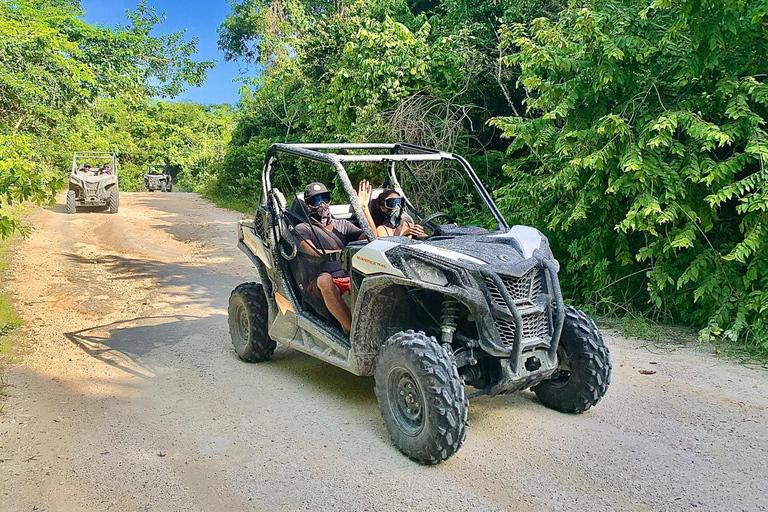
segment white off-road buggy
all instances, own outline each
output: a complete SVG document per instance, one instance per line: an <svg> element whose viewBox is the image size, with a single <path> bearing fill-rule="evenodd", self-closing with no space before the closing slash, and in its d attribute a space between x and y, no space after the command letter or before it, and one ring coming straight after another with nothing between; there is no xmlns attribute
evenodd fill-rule
<svg viewBox="0 0 768 512"><path fill-rule="evenodd" d="M103 152L74 152L72 166L66 198L67 213L76 213L78 207L89 206L96 207L103 206L107 208L110 213L118 213L119 203L118 162L115 153ZM96 162L96 167L91 167L91 162ZM102 161L104 165L99 165Z"/></svg>
<svg viewBox="0 0 768 512"><path fill-rule="evenodd" d="M172 181L172 176L167 171L167 167L164 165L147 165L147 171L143 178L142 190L152 192L158 190L162 192L172 192L173 188Z"/></svg>
<svg viewBox="0 0 768 512"><path fill-rule="evenodd" d="M598 403L608 389L612 372L609 352L597 327L583 312L564 304L558 280L559 267L544 235L532 227L509 226L469 163L460 155L402 143L394 144L275 144L268 150L262 178L262 196L255 220L239 222L239 247L254 262L260 281L242 284L232 292L229 307L229 326L234 349L242 360L253 362L269 360L278 342L359 375L373 375L379 407L391 437L401 451L422 464L434 464L449 458L461 447L468 429L468 398L480 395L497 395L531 389L545 406L567 413L581 413ZM302 256L295 230L303 211L299 184L281 192L272 178L279 161L292 159L332 167L338 188L347 203L331 205L333 215L358 224L369 240L351 243L342 251L341 261L351 277L352 329L348 336L322 308L308 301L295 276L295 262ZM380 166L386 168L383 185L397 191L404 198L410 218L424 226L429 236L422 240L399 237L377 238L366 221L345 165ZM469 181L468 190L478 199L454 200L445 207L462 213L472 204L488 214L489 225L462 225L442 211L422 212L409 193L407 180L400 181L399 170L412 177L416 165L450 165Z"/></svg>

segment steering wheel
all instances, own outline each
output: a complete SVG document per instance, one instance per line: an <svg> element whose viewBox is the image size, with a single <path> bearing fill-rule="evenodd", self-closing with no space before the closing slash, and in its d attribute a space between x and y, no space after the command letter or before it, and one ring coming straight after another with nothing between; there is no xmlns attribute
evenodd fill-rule
<svg viewBox="0 0 768 512"><path fill-rule="evenodd" d="M432 222L436 219L440 218L444 218L450 223L455 222L454 218L448 214L443 212L435 212L421 220L418 224L429 229L435 234L439 228Z"/></svg>

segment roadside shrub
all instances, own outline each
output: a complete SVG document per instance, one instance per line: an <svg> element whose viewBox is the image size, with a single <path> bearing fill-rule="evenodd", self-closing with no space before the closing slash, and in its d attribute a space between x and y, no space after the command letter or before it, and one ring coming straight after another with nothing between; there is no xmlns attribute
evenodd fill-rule
<svg viewBox="0 0 768 512"><path fill-rule="evenodd" d="M502 44L519 49L504 61L520 69L519 83L527 90L527 117L505 117L492 120L512 140L505 172L511 181L497 192L505 213L516 220L536 225L548 232L566 266L564 284L574 301L593 303L609 311L621 304L663 320L699 325L702 340L724 337L768 354L768 186L766 122L768 118L768 3L755 0L594 0L572 3L554 20L540 18L526 26L512 25L502 30Z"/></svg>

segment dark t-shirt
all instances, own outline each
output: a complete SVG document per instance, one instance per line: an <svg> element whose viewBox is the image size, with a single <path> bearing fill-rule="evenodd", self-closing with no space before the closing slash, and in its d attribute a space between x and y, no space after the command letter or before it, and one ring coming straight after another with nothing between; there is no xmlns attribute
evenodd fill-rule
<svg viewBox="0 0 768 512"><path fill-rule="evenodd" d="M300 283L305 287L322 273L328 273L335 277L341 277L345 274L341 261L326 261L323 257L322 249L329 250L341 250L351 242L358 240L364 234L363 230L346 220L340 219L333 219L333 230L328 230L319 226L302 223L296 226L295 233L300 239L311 242L318 250L318 254L312 254L298 253L301 260L301 276L296 276Z"/></svg>

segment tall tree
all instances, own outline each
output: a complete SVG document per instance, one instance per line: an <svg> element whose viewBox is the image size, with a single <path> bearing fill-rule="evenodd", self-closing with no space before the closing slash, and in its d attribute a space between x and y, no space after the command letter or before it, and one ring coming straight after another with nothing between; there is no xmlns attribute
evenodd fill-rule
<svg viewBox="0 0 768 512"><path fill-rule="evenodd" d="M183 33L154 36L150 33L163 19L143 0L134 11L127 12L128 24L113 28L90 25L82 20L83 12L77 0L2 0L0 4L0 198L0 237L6 237L21 226L8 209L13 203L30 200L40 203L50 200L62 179L49 169L68 148L57 147L62 133L77 114L89 110L99 96L125 97L136 104L149 96L175 96L187 86L201 84L212 62L195 62L196 40L186 40Z"/></svg>

